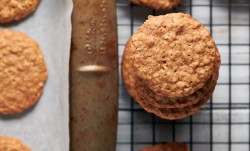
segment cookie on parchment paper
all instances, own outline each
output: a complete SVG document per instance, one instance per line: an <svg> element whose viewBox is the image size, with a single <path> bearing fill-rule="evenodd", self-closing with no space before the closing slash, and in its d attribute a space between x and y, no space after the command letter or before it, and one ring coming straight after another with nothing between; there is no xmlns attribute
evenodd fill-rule
<svg viewBox="0 0 250 151"><path fill-rule="evenodd" d="M25 17L31 13L35 10L40 1L41 0L0 0L0 23L4 23L12 21L15 21Z"/></svg>
<svg viewBox="0 0 250 151"><path fill-rule="evenodd" d="M158 10L158 9L162 9L166 10L171 9L177 6L181 3L180 0L130 0L135 4L140 5L144 5L150 7L151 7Z"/></svg>
<svg viewBox="0 0 250 151"><path fill-rule="evenodd" d="M0 136L0 151L31 151L31 149L22 142L19 140L13 137L4 136Z"/></svg>
<svg viewBox="0 0 250 151"><path fill-rule="evenodd" d="M174 142L176 143L160 144L153 146L145 147L140 150L141 151L190 151L190 149L188 145L186 144L180 143Z"/></svg>
<svg viewBox="0 0 250 151"><path fill-rule="evenodd" d="M37 102L41 95L47 78L47 70L44 59L39 46L38 43L23 33L10 31L10 30L5 29L0 31L0 80L1 78L0 87L0 113L5 114L10 114L22 112L32 106Z"/></svg>

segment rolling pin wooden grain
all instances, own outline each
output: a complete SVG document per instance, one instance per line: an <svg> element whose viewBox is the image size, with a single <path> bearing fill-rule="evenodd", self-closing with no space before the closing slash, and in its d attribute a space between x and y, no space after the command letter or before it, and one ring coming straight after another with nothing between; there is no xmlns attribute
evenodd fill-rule
<svg viewBox="0 0 250 151"><path fill-rule="evenodd" d="M118 63L117 40L117 33L115 0L74 0L74 6L72 20L73 31L72 32L72 42L70 64L70 151L114 151L116 144L117 119L118 89Z"/></svg>

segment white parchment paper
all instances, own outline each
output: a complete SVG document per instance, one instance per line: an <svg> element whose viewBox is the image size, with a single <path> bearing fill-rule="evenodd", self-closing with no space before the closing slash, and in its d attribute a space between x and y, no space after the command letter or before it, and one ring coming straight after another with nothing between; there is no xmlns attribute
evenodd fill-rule
<svg viewBox="0 0 250 151"><path fill-rule="evenodd" d="M18 22L0 26L0 28L8 28L12 30L23 32L27 34L34 39L39 42L41 48L45 58L49 74L47 82L42 96L37 104L32 108L21 114L8 116L0 115L0 135L6 135L16 137L20 139L34 151L69 151L69 128L68 123L69 119L68 102L68 90L69 58L71 34L71 24L72 0L42 0L36 11L31 15L25 19Z"/></svg>

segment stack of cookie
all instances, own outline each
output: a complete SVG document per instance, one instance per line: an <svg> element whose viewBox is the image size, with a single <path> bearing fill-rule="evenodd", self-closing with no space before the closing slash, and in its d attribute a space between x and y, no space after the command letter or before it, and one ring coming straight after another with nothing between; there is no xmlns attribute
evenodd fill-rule
<svg viewBox="0 0 250 151"><path fill-rule="evenodd" d="M168 15L153 17L154 16L149 16L148 20L135 32L127 43L125 49L122 64L122 71L124 83L132 97L147 111L166 119L180 119L193 114L199 110L203 104L207 102L211 96L217 82L220 63L220 55L214 41L211 37L209 31L200 23L189 15L181 13L168 14Z"/></svg>

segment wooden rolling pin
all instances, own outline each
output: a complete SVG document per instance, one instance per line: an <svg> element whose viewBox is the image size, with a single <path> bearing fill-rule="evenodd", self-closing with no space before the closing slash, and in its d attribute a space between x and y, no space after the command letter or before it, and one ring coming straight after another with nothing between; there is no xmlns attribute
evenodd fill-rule
<svg viewBox="0 0 250 151"><path fill-rule="evenodd" d="M70 151L115 151L116 141L117 122L118 86L118 63L117 40L116 13L115 0L74 0L74 6L72 20L73 29L72 34L72 40L70 68Z"/></svg>

